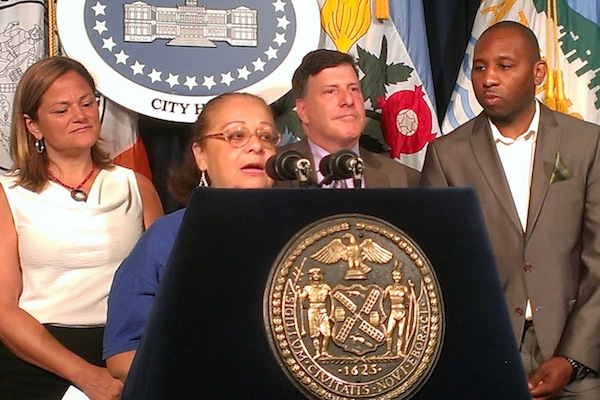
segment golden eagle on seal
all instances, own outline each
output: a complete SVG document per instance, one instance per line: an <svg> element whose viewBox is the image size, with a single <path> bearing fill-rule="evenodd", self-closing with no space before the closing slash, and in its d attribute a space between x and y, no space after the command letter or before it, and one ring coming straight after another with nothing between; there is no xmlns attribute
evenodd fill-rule
<svg viewBox="0 0 600 400"><path fill-rule="evenodd" d="M348 262L348 268L345 275L345 279L367 279L366 275L372 269L362 261L368 261L381 264L388 263L393 257L393 253L379 245L371 239L365 239L359 244L353 234L349 233L345 233L341 238L334 239L328 244L313 254L311 258L317 261L327 264L333 264L340 260L344 260Z"/></svg>

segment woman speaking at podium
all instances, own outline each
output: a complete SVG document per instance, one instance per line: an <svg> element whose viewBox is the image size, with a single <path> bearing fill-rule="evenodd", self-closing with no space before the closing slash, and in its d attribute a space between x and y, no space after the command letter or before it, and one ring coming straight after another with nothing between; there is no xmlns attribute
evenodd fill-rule
<svg viewBox="0 0 600 400"><path fill-rule="evenodd" d="M247 93L227 93L214 98L206 104L193 127L190 148L182 166L175 171L170 180L170 189L179 201L186 205L196 187L233 188L269 188L273 183L265 171L266 161L275 154L276 146L280 140L270 108L261 98ZM168 258L185 211L179 210L156 221L143 235L131 253L118 269L110 292L107 324L104 339L103 357L107 360L107 365L112 375L124 381L127 375L135 354Z"/></svg>

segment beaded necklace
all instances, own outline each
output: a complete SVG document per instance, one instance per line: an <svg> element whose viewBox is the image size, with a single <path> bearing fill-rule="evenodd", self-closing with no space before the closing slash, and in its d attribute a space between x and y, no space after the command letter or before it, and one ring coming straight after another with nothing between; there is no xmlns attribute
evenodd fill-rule
<svg viewBox="0 0 600 400"><path fill-rule="evenodd" d="M87 175L79 185L75 187L65 184L51 173L49 169L47 172L49 179L63 187L71 191L71 197L76 201L81 202L85 202L87 199L87 195L84 191L80 190L86 183L90 179L95 169L95 167L92 163L92 167L90 171Z"/></svg>

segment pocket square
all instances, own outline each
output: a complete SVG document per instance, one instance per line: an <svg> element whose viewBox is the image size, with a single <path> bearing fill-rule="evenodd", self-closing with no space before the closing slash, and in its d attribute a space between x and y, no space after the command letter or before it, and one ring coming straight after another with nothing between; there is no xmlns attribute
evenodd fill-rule
<svg viewBox="0 0 600 400"><path fill-rule="evenodd" d="M552 174L551 174L549 183L551 184L563 181L568 179L572 177L572 175L568 168L561 157L559 153L556 153Z"/></svg>

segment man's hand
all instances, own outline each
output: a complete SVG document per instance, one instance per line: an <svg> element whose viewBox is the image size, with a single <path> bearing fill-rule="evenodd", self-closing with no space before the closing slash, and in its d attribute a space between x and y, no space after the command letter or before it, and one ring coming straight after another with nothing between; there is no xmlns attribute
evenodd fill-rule
<svg viewBox="0 0 600 400"><path fill-rule="evenodd" d="M573 369L570 363L563 357L554 357L541 364L532 376L528 380L528 385L533 399L547 399L560 392L565 385L569 382Z"/></svg>

